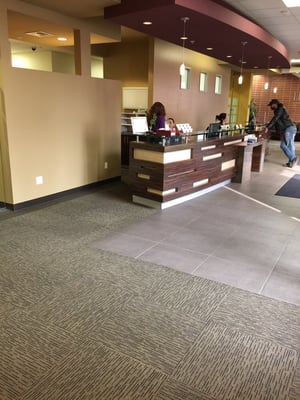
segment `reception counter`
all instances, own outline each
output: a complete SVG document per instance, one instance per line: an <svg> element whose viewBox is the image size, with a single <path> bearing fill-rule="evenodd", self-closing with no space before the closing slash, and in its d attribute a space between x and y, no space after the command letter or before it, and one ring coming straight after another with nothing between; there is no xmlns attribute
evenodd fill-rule
<svg viewBox="0 0 300 400"><path fill-rule="evenodd" d="M236 135L209 139L197 142L197 136L188 138L187 143L166 146L142 142L131 142L129 148L129 160L128 183L133 195L133 201L139 203L150 206L158 206L163 209L190 199L228 183L237 175L237 162L240 152L239 145L243 143L244 135Z"/></svg>
<svg viewBox="0 0 300 400"><path fill-rule="evenodd" d="M237 145L238 149L237 167L236 174L232 179L233 182L243 183L251 179L251 172L263 172L263 166L264 162L266 147L266 140L259 140L258 142L250 145L245 142L240 143Z"/></svg>

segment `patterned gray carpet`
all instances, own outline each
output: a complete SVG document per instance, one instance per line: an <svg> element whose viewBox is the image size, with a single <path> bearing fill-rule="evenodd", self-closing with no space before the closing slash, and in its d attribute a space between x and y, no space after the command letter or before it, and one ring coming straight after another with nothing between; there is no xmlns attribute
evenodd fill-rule
<svg viewBox="0 0 300 400"><path fill-rule="evenodd" d="M297 306L250 293L215 282L93 248L88 244L157 211L131 204L125 185L121 183L108 184L97 190L23 212L3 213L0 218L0 400L229 400L300 400L300 310Z"/></svg>

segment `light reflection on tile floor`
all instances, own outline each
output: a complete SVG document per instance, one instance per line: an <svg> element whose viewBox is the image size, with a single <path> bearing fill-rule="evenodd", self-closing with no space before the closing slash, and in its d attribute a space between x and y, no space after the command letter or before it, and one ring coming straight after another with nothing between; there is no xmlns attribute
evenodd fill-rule
<svg viewBox="0 0 300 400"><path fill-rule="evenodd" d="M296 173L300 173L300 164L291 169L282 167L285 159L279 147L279 142L271 141L262 174L252 173L251 181L241 184L234 183L180 205L161 211L104 239L94 242L92 246L145 261L151 262L188 273L220 282L266 296L300 305L300 248L299 244L300 230L300 199L275 196L276 191L291 177ZM300 143L296 143L297 152L300 153Z"/></svg>

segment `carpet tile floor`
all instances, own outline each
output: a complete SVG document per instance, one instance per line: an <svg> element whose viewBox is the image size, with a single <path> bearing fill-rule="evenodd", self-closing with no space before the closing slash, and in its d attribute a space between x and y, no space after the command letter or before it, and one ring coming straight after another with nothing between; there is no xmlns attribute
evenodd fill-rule
<svg viewBox="0 0 300 400"><path fill-rule="evenodd" d="M275 196L276 191L300 168L284 169L278 143L270 143L270 151L261 174L254 174L247 184L231 184L186 203L161 211L132 204L127 186L122 182L107 183L99 188L18 212L1 212L0 220L0 400L300 400L300 392L300 221L299 199Z"/></svg>

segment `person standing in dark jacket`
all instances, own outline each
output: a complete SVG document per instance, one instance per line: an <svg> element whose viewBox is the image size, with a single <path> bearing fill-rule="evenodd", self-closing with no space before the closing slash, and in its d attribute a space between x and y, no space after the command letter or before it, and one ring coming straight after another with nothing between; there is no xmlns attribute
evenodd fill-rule
<svg viewBox="0 0 300 400"><path fill-rule="evenodd" d="M294 142L297 129L295 125L290 118L287 111L281 102L277 99L272 99L268 104L274 112L274 115L270 122L266 125L265 131L266 135L273 127L277 132L282 132L283 136L280 145L280 147L288 158L288 162L283 165L292 168L296 164L297 158L295 152L295 147Z"/></svg>

